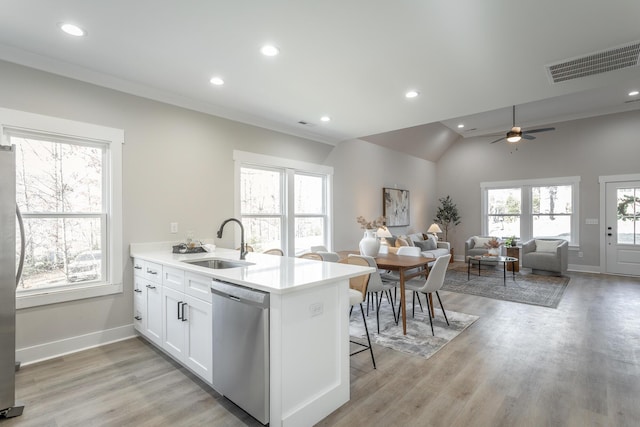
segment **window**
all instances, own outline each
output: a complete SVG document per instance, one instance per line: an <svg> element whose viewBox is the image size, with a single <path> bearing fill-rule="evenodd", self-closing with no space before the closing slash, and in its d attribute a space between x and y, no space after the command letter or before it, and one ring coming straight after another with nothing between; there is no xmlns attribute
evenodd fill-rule
<svg viewBox="0 0 640 427"><path fill-rule="evenodd" d="M640 219L640 188L618 188L616 193L617 205L617 237L616 235L617 244L640 245L640 229L638 226Z"/></svg>
<svg viewBox="0 0 640 427"><path fill-rule="evenodd" d="M304 252L314 245L330 246L330 231L329 199L332 168L284 159L236 151L233 155L237 165L239 182L238 193L240 216L245 229L245 242L259 252L274 248L282 248L285 254L296 255Z"/></svg>
<svg viewBox="0 0 640 427"><path fill-rule="evenodd" d="M22 213L25 233L23 274L16 290L18 308L22 308L121 292L122 263L121 212L121 147L123 131L16 111L0 109L3 141L16 146L16 202ZM16 254L19 258L20 244L18 240Z"/></svg>
<svg viewBox="0 0 640 427"><path fill-rule="evenodd" d="M579 245L578 232L578 207L579 177L566 177L549 179L481 183L483 206L483 234L504 238L514 236L524 240L541 237L565 239L572 245Z"/></svg>

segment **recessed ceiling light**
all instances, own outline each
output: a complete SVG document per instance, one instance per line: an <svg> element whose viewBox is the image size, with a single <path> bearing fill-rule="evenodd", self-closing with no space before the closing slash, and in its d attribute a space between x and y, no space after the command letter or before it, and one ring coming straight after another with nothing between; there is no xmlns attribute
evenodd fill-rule
<svg viewBox="0 0 640 427"><path fill-rule="evenodd" d="M275 56L279 54L280 50L276 47L272 45L266 45L261 48L261 53L266 56Z"/></svg>
<svg viewBox="0 0 640 427"><path fill-rule="evenodd" d="M331 118L332 117L324 115L326 116L323 116L319 119L323 122L327 122L331 121Z"/></svg>
<svg viewBox="0 0 640 427"><path fill-rule="evenodd" d="M406 91L405 97L408 98L414 98L418 96L419 94L419 92L412 90L407 92Z"/></svg>
<svg viewBox="0 0 640 427"><path fill-rule="evenodd" d="M640 94L640 92L636 90L632 91L627 95L632 96L638 96L636 95Z"/></svg>
<svg viewBox="0 0 640 427"><path fill-rule="evenodd" d="M461 129L462 127L463 129L465 125L461 123L456 126Z"/></svg>
<svg viewBox="0 0 640 427"><path fill-rule="evenodd" d="M86 35L86 31L80 27L74 24L68 23L61 23L59 25L61 29L61 30L70 35L78 37L81 37Z"/></svg>
<svg viewBox="0 0 640 427"><path fill-rule="evenodd" d="M224 85L224 81L222 78L218 77L213 77L210 79L210 83L214 85L219 86Z"/></svg>

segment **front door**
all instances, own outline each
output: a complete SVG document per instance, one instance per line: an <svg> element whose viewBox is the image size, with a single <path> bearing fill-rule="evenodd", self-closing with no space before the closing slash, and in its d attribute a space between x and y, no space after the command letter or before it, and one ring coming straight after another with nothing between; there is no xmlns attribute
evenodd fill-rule
<svg viewBox="0 0 640 427"><path fill-rule="evenodd" d="M614 274L635 275L640 276L640 181L627 181L623 182L606 182L606 216L605 220L606 272Z"/></svg>

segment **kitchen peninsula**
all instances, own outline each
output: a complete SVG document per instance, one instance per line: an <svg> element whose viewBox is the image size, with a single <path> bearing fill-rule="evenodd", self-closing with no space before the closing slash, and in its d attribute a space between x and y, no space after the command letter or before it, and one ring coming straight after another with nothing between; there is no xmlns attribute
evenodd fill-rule
<svg viewBox="0 0 640 427"><path fill-rule="evenodd" d="M188 368L218 391L214 373L215 343L212 338L213 324L211 285L214 280L268 293L269 297L268 326L268 420L271 426L290 426L313 425L349 400L349 307L348 288L349 278L372 272L372 268L255 253L248 253L241 267L215 269L196 264L200 261L218 259L239 262L239 251L219 248L212 252L192 254L172 254L170 245L165 243L131 244L130 251L134 266L134 326L141 335ZM244 359L238 354L238 363Z"/></svg>

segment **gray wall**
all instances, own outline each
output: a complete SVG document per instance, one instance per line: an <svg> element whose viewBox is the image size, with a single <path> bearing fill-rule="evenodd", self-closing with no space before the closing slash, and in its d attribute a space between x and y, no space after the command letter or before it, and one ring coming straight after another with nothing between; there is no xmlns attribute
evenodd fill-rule
<svg viewBox="0 0 640 427"><path fill-rule="evenodd" d="M580 250L585 255L579 259L577 251L570 251L569 263L575 265L600 266L600 225L585 225L585 218L600 218L599 187L598 176L639 173L640 145L638 141L640 133L640 110L554 124L556 131L540 134L536 140L524 142L518 146L518 151L514 151L505 143L491 145L488 138L471 138L459 141L443 155L436 165L438 198L449 194L458 206L463 222L454 230L452 242L458 256L464 255L464 241L470 236L478 234L481 229L481 199L480 182L571 176L580 176Z"/></svg>
<svg viewBox="0 0 640 427"><path fill-rule="evenodd" d="M132 324L132 266L127 251L130 243L180 240L187 230L193 230L197 238L211 238L221 222L234 214L233 175L232 153L234 149L334 166L334 183L335 249L354 249L363 235L354 218L359 215L373 218L382 214L382 186L396 187L411 190L411 230L426 230L432 216L435 193L435 164L362 141L348 141L336 147L184 109L9 63L0 61L0 107L9 108L124 129L126 142L123 148L123 209L124 293L120 294L19 310L17 314L17 349L43 344ZM226 233L219 246L234 247L233 233ZM179 234L169 234L169 222L179 222ZM392 230L396 233L407 231L403 229Z"/></svg>
<svg viewBox="0 0 640 427"><path fill-rule="evenodd" d="M363 216L368 220L372 220L382 215L382 188L386 187L410 190L410 227L393 227L389 229L394 235L414 232L425 232L431 222L435 208L436 183L434 163L394 151L387 148L359 140L352 140L340 144L332 151L327 160L327 164L334 166L334 210L336 221L334 228L334 249L339 250L356 249L363 233L356 221L356 217Z"/></svg>

